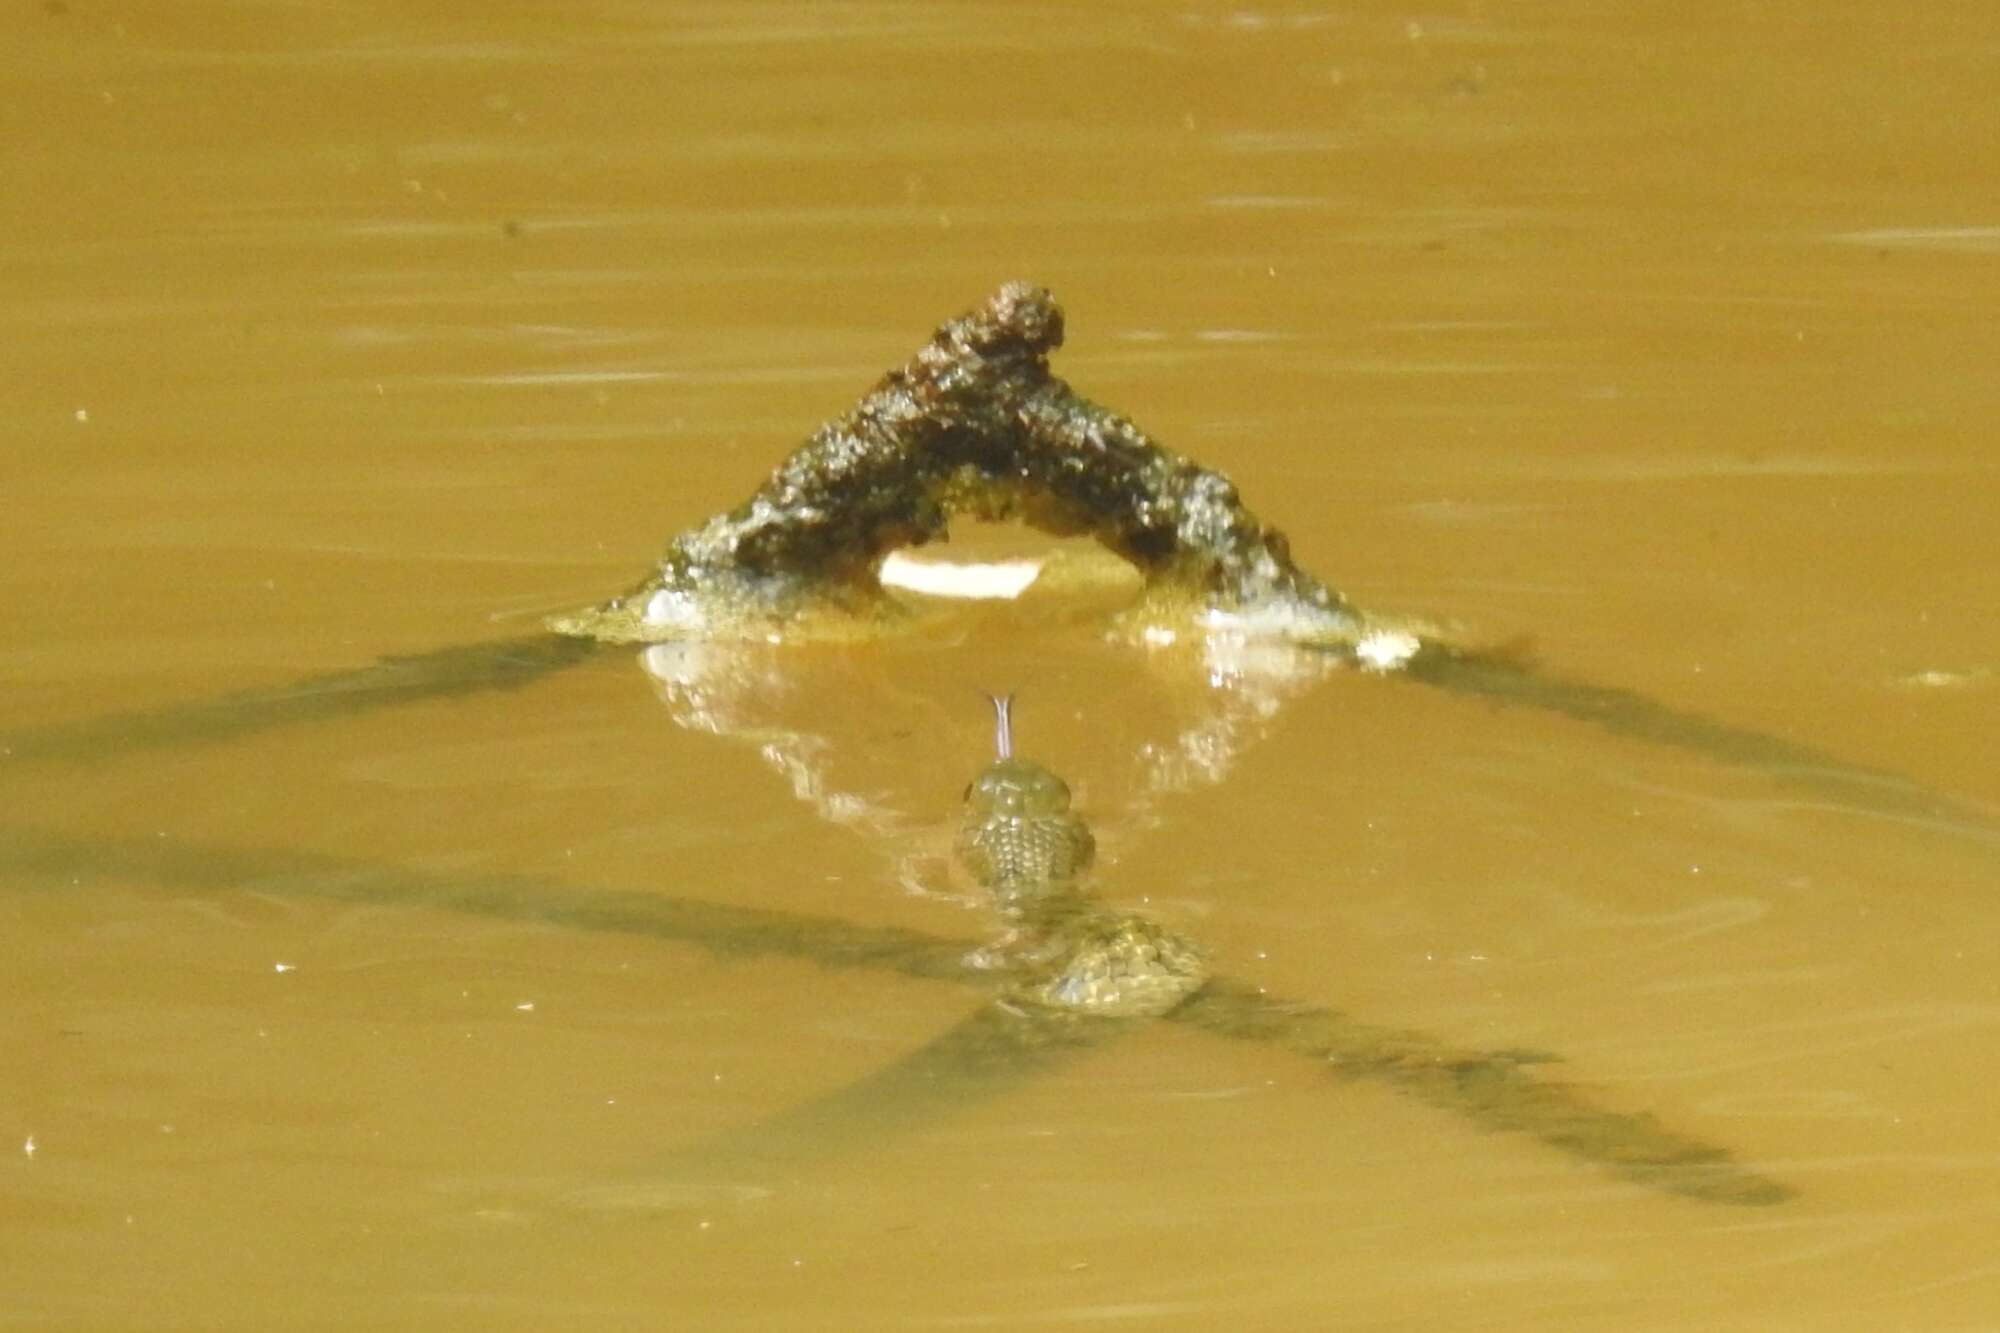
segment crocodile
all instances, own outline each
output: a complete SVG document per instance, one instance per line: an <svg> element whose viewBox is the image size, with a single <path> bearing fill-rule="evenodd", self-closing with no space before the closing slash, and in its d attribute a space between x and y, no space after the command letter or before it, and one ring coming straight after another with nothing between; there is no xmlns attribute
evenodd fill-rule
<svg viewBox="0 0 2000 1333"><path fill-rule="evenodd" d="M0 773L34 762L101 763L135 752L205 744L392 707L519 688L600 657L605 643L674 641L726 651L732 644L878 636L915 620L878 577L890 551L944 537L953 517L1019 521L1059 535L1088 534L1141 571L1145 591L1110 627L1115 638L1147 646L1219 636L1283 641L1399 681L1556 716L1747 769L1845 809L2000 845L2000 821L1989 808L1801 742L1695 714L1626 689L1563 677L1506 652L1459 644L1367 612L1297 564L1284 535L1255 517L1228 478L1162 446L1128 419L1075 393L1047 364L1064 339L1064 313L1047 290L1015 281L939 329L908 363L890 372L848 412L817 429L746 501L680 533L650 577L607 603L550 617L548 632L391 657L270 687L0 733Z"/></svg>
<svg viewBox="0 0 2000 1333"><path fill-rule="evenodd" d="M616 642L841 637L878 632L902 620L902 607L881 587L880 570L890 552L943 539L955 518L1021 522L1057 536L1088 535L1141 572L1145 594L1118 622L1140 638L1219 628L1319 644L1341 653L1414 650L1414 641L1369 617L1293 560L1287 538L1248 510L1230 479L1162 446L1129 420L1079 395L1050 371L1048 359L1064 338L1064 313L1046 289L1014 281L938 331L905 365L889 372L850 411L818 428L746 501L674 537L655 574L609 602L549 618L558 633Z"/></svg>
<svg viewBox="0 0 2000 1333"><path fill-rule="evenodd" d="M620 599L553 619L551 633L462 645L203 700L0 734L0 774L16 778L33 762L97 763L146 750L215 743L391 706L519 688L605 655L602 644L669 638L731 654L817 633L869 637L910 623L877 576L883 548L936 538L954 515L1017 519L1060 533L1089 533L1141 569L1147 590L1112 632L1148 645L1213 635L1278 639L1337 663L1494 702L1522 705L1751 768L1845 806L1995 843L2000 828L1986 810L1795 742L1685 713L1628 691L1549 676L1511 656L1451 645L1366 614L1296 565L1282 536L1253 518L1225 478L1158 447L1129 422L1072 393L1046 370L1063 322L1047 293L1013 284L939 334L846 417L823 428L749 502L677 537L659 571ZM532 877L432 876L366 861L153 838L139 839L0 828L0 872L36 885L136 876L188 890L226 882L368 902L407 902L596 930L632 931L739 955L775 954L976 986L992 1001L922 1050L796 1115L817 1125L843 1103L880 1109L879 1089L901 1087L914 1116L931 1096L951 1103L1155 1019L1291 1050L1346 1078L1370 1078L1486 1127L1516 1132L1660 1189L1726 1203L1776 1203L1790 1191L1644 1116L1603 1110L1514 1053L1476 1050L1266 994L1253 984L1201 973L1192 945L1091 904L1076 886L1087 857L1065 876L1047 867L1028 894L996 877L994 901L1010 934L983 946L815 917L762 913L640 892L596 891Z"/></svg>

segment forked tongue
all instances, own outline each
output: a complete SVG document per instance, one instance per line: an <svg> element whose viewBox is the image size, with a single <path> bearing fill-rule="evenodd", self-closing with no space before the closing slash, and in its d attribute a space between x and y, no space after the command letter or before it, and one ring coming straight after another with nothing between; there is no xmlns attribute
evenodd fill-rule
<svg viewBox="0 0 2000 1333"><path fill-rule="evenodd" d="M996 759L1001 760L1011 759L1012 754L1011 713L1012 695L988 695L996 714L995 739Z"/></svg>

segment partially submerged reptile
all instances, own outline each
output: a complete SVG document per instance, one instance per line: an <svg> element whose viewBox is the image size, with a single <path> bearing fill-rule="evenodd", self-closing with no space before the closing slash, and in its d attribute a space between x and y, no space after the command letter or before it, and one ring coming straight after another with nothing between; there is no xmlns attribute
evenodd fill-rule
<svg viewBox="0 0 2000 1333"><path fill-rule="evenodd" d="M1991 843L1996 825L1985 811L1776 737L1684 714L1629 692L1546 677L1515 661L1427 641L1371 620L1294 563L1282 538L1247 513L1227 480L1157 446L1129 422L1079 397L1047 372L1046 357L1061 338L1061 314L1046 293L1016 284L942 329L908 366L893 372L851 413L817 432L749 502L677 537L658 573L622 598L551 622L560 633L454 648L194 703L18 732L0 739L9 770L36 760L98 761L133 750L211 742L388 705L520 686L589 658L601 642L701 638L717 641L874 634L899 615L876 574L887 550L939 536L954 515L1019 519L1057 533L1089 533L1141 569L1147 591L1123 623L1153 641L1163 634L1272 636L1456 692L1531 706L1755 768L1861 811L1923 820ZM1160 956L1173 955L1162 985L1127 1012L1285 1046L1347 1077L1373 1078L1488 1127L1517 1131L1651 1185L1708 1200L1768 1204L1789 1191L1733 1164L1721 1150L1665 1132L1648 1117L1604 1111L1508 1054L1459 1049L1418 1033L1375 1027L1217 976L1191 990L1198 964L1159 936L1111 931L1110 952L1075 945L1090 936L1022 910L1015 929L1044 934L1038 966L969 972L963 943L641 894L613 895L523 878L433 878L391 866L146 839L84 838L0 829L0 867L40 883L135 875L190 888L230 882L365 901L401 901L687 940L730 953L781 953L837 966L885 967L922 977L1003 984L1000 1001L893 1067L794 1116L819 1125L845 1100L879 1113L882 1088L900 1089L907 1116L954 1089L1006 1083L1062 1052L1128 1029L1063 1000L1132 992ZM1104 924L1090 907L1075 919Z"/></svg>
<svg viewBox="0 0 2000 1333"><path fill-rule="evenodd" d="M655 575L609 603L550 619L558 632L614 642L725 638L795 639L876 631L900 612L879 581L880 566L892 551L940 539L955 518L1022 522L1055 535L1089 535L1141 571L1146 592L1125 623L1168 631L1227 628L1353 651L1372 626L1346 599L1294 563L1286 539L1247 510L1229 479L1159 445L1129 420L1078 395L1049 370L1048 358L1064 337L1064 315L1048 291L1016 281L941 329L907 364L889 373L846 414L819 427L746 502L674 537Z"/></svg>
<svg viewBox="0 0 2000 1333"><path fill-rule="evenodd" d="M1026 970L1027 977L1008 994L1017 1002L1068 1012L1117 1017L1149 1017L1168 1012L1200 988L1208 973L1201 953L1193 944L1142 916L1106 909L1080 883L1095 854L1095 840L1086 823L1072 809L1068 785L1043 765L1013 756L1009 696L996 697L996 756L966 788L966 820L958 840L958 856L1009 928L1001 943L977 956L983 964Z"/></svg>
<svg viewBox="0 0 2000 1333"><path fill-rule="evenodd" d="M1149 642L1214 635L1276 638L1454 693L1555 713L1624 735L1742 765L1856 811L1916 822L1989 843L2000 841L2000 824L1988 810L1788 739L1683 712L1630 691L1548 675L1512 656L1448 644L1371 617L1296 563L1283 536L1255 518L1227 478L1161 446L1127 419L1073 392L1047 365L1064 332L1063 312L1046 290L1010 282L973 310L943 325L907 364L890 372L848 412L812 434L747 501L676 536L655 574L611 602L551 618L555 633L459 646L188 703L30 729L0 737L0 761L99 761L134 750L202 743L404 703L520 687L591 658L603 643L707 640L720 651L731 641L871 636L908 617L878 578L882 562L896 548L940 538L954 517L1017 520L1056 534L1087 534L1137 567L1145 590L1115 628Z"/></svg>

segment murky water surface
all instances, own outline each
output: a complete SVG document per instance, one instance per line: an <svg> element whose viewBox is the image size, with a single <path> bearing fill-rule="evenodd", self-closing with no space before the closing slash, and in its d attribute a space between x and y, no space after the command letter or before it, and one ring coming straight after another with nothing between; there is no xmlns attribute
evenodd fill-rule
<svg viewBox="0 0 2000 1333"><path fill-rule="evenodd" d="M2000 208L1990 187L2000 23L1986 4L1313 7L910 5L144 5L54 0L0 16L8 187L0 204L5 599L0 930L0 1219L8 1324L40 1328L1408 1327L1853 1330L2000 1327L2000 877L1995 526ZM1060 373L1237 482L1310 567L1354 596L1586 679L1912 777L1961 804L1939 818L1872 815L1755 772L1553 716L1356 674L1258 695L1203 664L1112 649L1052 602L873 647L803 650L660 686L617 652L512 689L349 710L206 743L27 745L57 724L276 687L395 655L534 634L538 616L627 586L674 531L727 504L943 319L1015 275L1048 283L1070 312ZM989 923L935 885L960 791L988 744L977 687L1018 690L1024 747L1069 777L1106 846L1100 889L1198 939L1233 978L1457 1047L1560 1054L1541 1076L1709 1143L1797 1193L1765 1208L1682 1199L1280 1049L1156 1023L1028 1075L871 1108L867 1084L759 1166L707 1150L891 1067L977 1010L978 992L933 979L668 939L645 905L693 901L975 940Z"/></svg>

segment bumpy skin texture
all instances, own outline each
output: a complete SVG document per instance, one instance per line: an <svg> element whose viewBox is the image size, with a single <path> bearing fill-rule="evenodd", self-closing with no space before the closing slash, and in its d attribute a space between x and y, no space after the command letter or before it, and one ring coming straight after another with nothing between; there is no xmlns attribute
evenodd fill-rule
<svg viewBox="0 0 2000 1333"><path fill-rule="evenodd" d="M1031 761L1003 757L988 765L966 789L967 818L956 843L960 861L979 884L993 894L997 904L1008 911L1019 901L1043 898L1072 883L1094 860L1095 841L1085 821L1069 808L1071 797L1066 785L1052 773Z"/></svg>
<svg viewBox="0 0 2000 1333"><path fill-rule="evenodd" d="M847 414L820 427L746 502L674 538L656 575L614 601L549 621L560 632L605 640L655 642L689 638L796 637L863 632L891 608L876 575L888 552L941 537L953 516L1022 521L1057 535L1089 534L1140 569L1148 584L1144 615L1151 620L1237 619L1254 629L1312 643L1349 644L1361 633L1361 619L1342 597L1293 563L1284 537L1247 511L1230 480L1158 445L1130 421L1079 396L1049 371L1048 356L1063 341L1063 313L1047 290L1017 281L1003 286L980 306L941 327L906 365L890 372Z"/></svg>
<svg viewBox="0 0 2000 1333"><path fill-rule="evenodd" d="M966 790L967 814L958 839L959 860L988 893L1012 928L1002 952L1023 978L1008 994L1009 1000L1039 1008L1108 1017L1151 1017L1171 1011L1202 987L1208 976L1205 960L1195 945L1140 916L1109 910L1089 897L1077 881L1094 855L1094 840L1085 822L1071 810L1068 787L1049 770L1027 760L1002 758L987 766Z"/></svg>

